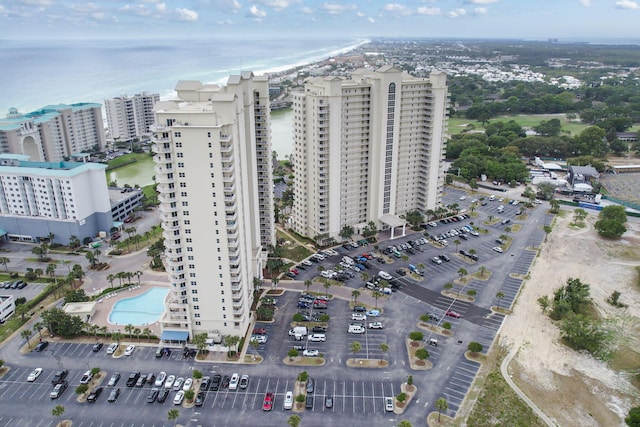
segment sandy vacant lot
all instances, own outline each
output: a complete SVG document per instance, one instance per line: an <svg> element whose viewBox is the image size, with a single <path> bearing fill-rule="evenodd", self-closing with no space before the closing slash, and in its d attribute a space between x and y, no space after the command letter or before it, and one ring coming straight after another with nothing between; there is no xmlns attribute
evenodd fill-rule
<svg viewBox="0 0 640 427"><path fill-rule="evenodd" d="M514 314L508 317L501 332L501 344L518 348L517 356L513 359L509 370L514 380L531 399L560 426L622 426L630 407L640 405L640 394L632 382L632 373L640 368L640 355L631 349L640 350L638 335L640 328L640 290L634 285L637 275L634 267L640 264L640 225L635 218L627 226L628 230L620 241L609 241L599 238L593 228L597 216L591 211L585 228L579 228L569 225L573 220L571 211L557 217L556 223L532 269L531 275L514 308ZM591 295L601 315L607 318L617 332L617 352L610 365L624 368L624 371L615 371L607 364L594 359L589 355L575 352L561 343L559 330L543 312L536 301L540 296L550 295L570 277L578 278L591 286ZM615 290L621 292L620 302L628 304L629 308L615 308L604 301Z"/></svg>

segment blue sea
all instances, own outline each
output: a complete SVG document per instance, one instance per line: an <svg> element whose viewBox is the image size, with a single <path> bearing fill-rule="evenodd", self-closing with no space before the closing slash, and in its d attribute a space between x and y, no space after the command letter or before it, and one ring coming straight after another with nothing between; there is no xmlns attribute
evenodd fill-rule
<svg viewBox="0 0 640 427"><path fill-rule="evenodd" d="M114 40L0 41L0 116L4 116L10 107L16 107L22 112L29 112L49 104L85 102L103 103L105 99L125 94L130 95L144 91L160 93L162 99L170 96L178 80L199 80L205 83L224 83L229 75L245 71L261 74L267 71L280 71L321 60L350 50L366 42L362 39L324 40L234 40L181 40L177 41L139 40Z"/></svg>

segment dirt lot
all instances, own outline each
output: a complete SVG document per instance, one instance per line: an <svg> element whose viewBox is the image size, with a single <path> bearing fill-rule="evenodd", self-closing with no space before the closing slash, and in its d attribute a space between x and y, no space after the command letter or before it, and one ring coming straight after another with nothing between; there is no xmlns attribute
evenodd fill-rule
<svg viewBox="0 0 640 427"><path fill-rule="evenodd" d="M631 349L639 350L640 288L636 285L637 273L634 267L640 265L640 224L635 220L627 225L628 230L620 241L609 241L599 238L593 228L596 217L591 211L585 228L579 228L569 225L573 220L571 212L557 217L556 223L531 271L531 279L527 281L514 309L514 314L509 316L501 332L501 344L515 345L519 352L510 365L510 373L518 385L538 406L561 426L622 426L630 407L640 405L640 394L633 381L640 368L640 354ZM536 301L540 296L550 295L570 277L578 278L591 286L591 295L601 316L609 321L617 332L616 351L608 364L572 350L561 343L559 330L543 312ZM628 304L629 308L616 308L604 301L616 290L622 293L621 302Z"/></svg>

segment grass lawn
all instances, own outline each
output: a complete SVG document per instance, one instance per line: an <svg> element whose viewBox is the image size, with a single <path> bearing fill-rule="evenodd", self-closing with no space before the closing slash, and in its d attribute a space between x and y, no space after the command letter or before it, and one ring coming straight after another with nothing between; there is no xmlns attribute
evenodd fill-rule
<svg viewBox="0 0 640 427"><path fill-rule="evenodd" d="M520 126L529 128L538 125L541 121L556 118L561 120L563 130L570 132L571 135L576 135L589 126L578 121L574 121L568 122L564 115L548 115L542 114L540 115L529 115L507 116L502 116L491 119L491 122L502 121L507 122L514 119ZM450 118L448 127L450 135L455 135L462 132L467 124L472 124L476 126L476 130L484 130L481 122L463 118L459 118Z"/></svg>
<svg viewBox="0 0 640 427"><path fill-rule="evenodd" d="M132 153L130 154L126 154L118 157L108 162L108 168L115 168L120 166L124 164L130 163L132 161L139 161L146 158L150 157L150 153Z"/></svg>

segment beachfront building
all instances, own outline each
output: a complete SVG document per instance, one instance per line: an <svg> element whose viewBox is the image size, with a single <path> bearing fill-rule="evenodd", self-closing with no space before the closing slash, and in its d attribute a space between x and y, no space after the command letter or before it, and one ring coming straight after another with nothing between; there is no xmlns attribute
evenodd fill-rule
<svg viewBox="0 0 640 427"><path fill-rule="evenodd" d="M9 319L13 315L15 311L15 301L13 295L0 295L0 323L2 323Z"/></svg>
<svg viewBox="0 0 640 427"><path fill-rule="evenodd" d="M12 108L4 119L0 118L0 153L22 154L29 156L31 161L41 161L58 162L70 159L72 155L83 152L88 152L94 149L101 151L105 148L105 136L101 105L93 103L78 103L69 105L63 104L45 106L38 110L24 114L19 113L17 109Z"/></svg>
<svg viewBox="0 0 640 427"><path fill-rule="evenodd" d="M68 243L72 235L82 240L86 237L94 238L102 232L108 233L113 225L105 172L106 165L95 163L57 162L32 162L27 155L1 154L0 160L0 233L6 238L16 241L36 242L53 234L57 243Z"/></svg>
<svg viewBox="0 0 640 427"><path fill-rule="evenodd" d="M292 227L299 234L324 242L341 239L340 234L345 226L352 227L356 234L360 233L372 221L378 230L391 228L392 234L405 223L400 216L415 210L425 213L438 205L443 181L442 162L444 154L447 113L449 102L445 73L432 72L428 78L415 78L391 66L386 66L374 71L361 70L353 73L348 79L336 77L312 78L306 81L303 92L294 94L294 152L291 158L295 173Z"/></svg>
<svg viewBox="0 0 640 427"><path fill-rule="evenodd" d="M174 101L162 101L156 104L156 124L152 127L155 168L165 248L165 266L174 288L168 299L166 310L161 320L163 343L178 344L199 333L243 336L252 320L250 313L254 278L261 278L269 246L276 244L273 211L271 153L268 78L246 72L229 78L226 86L206 85L196 81L179 81L175 89L178 99Z"/></svg>
<svg viewBox="0 0 640 427"><path fill-rule="evenodd" d="M124 95L105 100L105 109L109 133L108 137L109 141L126 142L135 141L147 136L150 132L150 128L154 123L154 104L160 100L158 93L151 93L144 92L131 96Z"/></svg>

